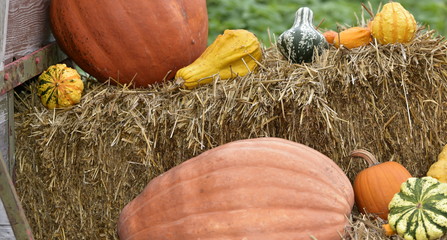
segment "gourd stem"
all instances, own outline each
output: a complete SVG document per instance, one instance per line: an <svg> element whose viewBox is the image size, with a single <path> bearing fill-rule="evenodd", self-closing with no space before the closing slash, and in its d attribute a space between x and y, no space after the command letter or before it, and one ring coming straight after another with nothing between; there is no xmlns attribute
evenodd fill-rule
<svg viewBox="0 0 447 240"><path fill-rule="evenodd" d="M367 161L367 162L369 165L369 167L379 164L379 163L374 155L368 151L363 149L354 149L350 154L351 157L360 157Z"/></svg>

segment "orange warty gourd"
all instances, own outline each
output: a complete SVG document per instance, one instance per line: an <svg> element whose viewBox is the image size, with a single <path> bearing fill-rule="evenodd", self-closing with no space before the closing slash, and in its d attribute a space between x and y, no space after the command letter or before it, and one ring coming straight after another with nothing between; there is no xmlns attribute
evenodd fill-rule
<svg viewBox="0 0 447 240"><path fill-rule="evenodd" d="M355 202L360 212L365 213L372 213L385 220L388 218L388 205L395 194L399 192L401 184L411 177L411 175L406 168L397 162L391 161L380 163L378 162L373 154L363 149L359 149L351 152L350 156L364 158L369 164L368 168L361 171L354 180L354 184Z"/></svg>
<svg viewBox="0 0 447 240"><path fill-rule="evenodd" d="M338 33L338 35L334 37L334 44L337 48L341 45L349 49L355 48L369 44L372 40L371 32L369 28L365 27L352 27Z"/></svg>
<svg viewBox="0 0 447 240"><path fill-rule="evenodd" d="M200 56L207 46L208 32L208 18L206 0L150 0L146 1L138 0L52 0L50 4L50 21L53 34L62 50L84 70L101 81L105 81L112 77L115 81L137 87L146 87L150 84L173 78L177 70L191 63Z"/></svg>
<svg viewBox="0 0 447 240"><path fill-rule="evenodd" d="M144 239L159 240L225 239L229 240L254 239L260 240L281 239L298 240L315 238L321 240L339 240L344 231L354 202L352 185L346 175L330 158L307 146L279 138L257 138L231 142L207 151L171 169L149 182L141 194L125 206L120 215L118 223L118 233L121 240L140 240Z"/></svg>

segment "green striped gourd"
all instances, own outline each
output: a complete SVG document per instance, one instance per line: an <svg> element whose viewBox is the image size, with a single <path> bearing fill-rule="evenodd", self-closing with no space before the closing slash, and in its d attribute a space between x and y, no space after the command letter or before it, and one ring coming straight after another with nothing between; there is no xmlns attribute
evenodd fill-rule
<svg viewBox="0 0 447 240"><path fill-rule="evenodd" d="M311 9L307 7L302 7L297 10L293 26L278 37L277 45L279 50L285 58L294 63L308 62L312 61L314 50L317 49L321 54L321 50L328 47L328 44L323 34L316 30L312 23L313 19L313 13Z"/></svg>
<svg viewBox="0 0 447 240"><path fill-rule="evenodd" d="M38 79L38 95L40 98L43 105L49 109L59 108L63 108L68 107L80 102L80 101L84 87L84 85L79 74L75 69L68 67L64 64L57 64L51 66L40 75Z"/></svg>
<svg viewBox="0 0 447 240"><path fill-rule="evenodd" d="M447 231L447 183L441 183L436 178L428 177L416 178L412 177L402 184L400 191L394 196L389 205L389 211L388 220L391 227L394 231L407 240L430 240L437 239L444 235Z"/></svg>

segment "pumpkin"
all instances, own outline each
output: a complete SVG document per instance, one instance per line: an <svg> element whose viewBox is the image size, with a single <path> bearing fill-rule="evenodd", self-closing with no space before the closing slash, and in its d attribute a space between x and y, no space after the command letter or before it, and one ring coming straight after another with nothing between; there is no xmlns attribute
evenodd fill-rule
<svg viewBox="0 0 447 240"><path fill-rule="evenodd" d="M447 145L445 145L442 150L440 154L439 153L437 162L433 163L430 167L427 173L427 176L430 176L437 179L439 181L445 183L447 183Z"/></svg>
<svg viewBox="0 0 447 240"><path fill-rule="evenodd" d="M400 3L396 2L391 2L384 5L381 11L375 15L373 20L371 22L371 26L370 26L373 37L378 40L378 42L382 44L403 43L407 43L411 41L414 37L417 29L417 25L415 20L412 14L407 11Z"/></svg>
<svg viewBox="0 0 447 240"><path fill-rule="evenodd" d="M84 87L84 85L78 72L74 69L66 66L66 64L57 64L51 66L41 74L38 78L38 82L37 93L40 98L43 105L49 109L59 108L63 108L68 107L80 102L80 101Z"/></svg>
<svg viewBox="0 0 447 240"><path fill-rule="evenodd" d="M222 80L230 79L239 76L244 76L253 71L258 67L258 63L262 58L262 51L260 42L254 34L244 29L238 29L236 30L225 30L223 34L219 35L213 43L204 51L200 57L191 64L179 70L176 75L177 82L181 83L186 88L191 89L201 85L209 83L218 78Z"/></svg>
<svg viewBox="0 0 447 240"><path fill-rule="evenodd" d="M363 170L357 174L354 180L354 184L355 202L357 207L361 213L372 213L385 220L388 218L388 205L394 195L398 192L402 183L406 181L411 175L405 167L398 163L393 161L390 161L382 163L378 162L373 154L363 149L358 149L351 152L351 157L360 157L364 159L369 163L369 167Z"/></svg>
<svg viewBox="0 0 447 240"><path fill-rule="evenodd" d="M334 39L334 45L338 48L342 45L347 48L350 49L355 48L369 44L372 40L371 33L368 27L352 27L340 32Z"/></svg>
<svg viewBox="0 0 447 240"><path fill-rule="evenodd" d="M447 183L441 183L433 177L423 177L421 178L410 178L401 185L400 192L394 196L389 205L389 215L388 219L391 227L397 234L407 240L428 240L437 239L447 233Z"/></svg>
<svg viewBox="0 0 447 240"><path fill-rule="evenodd" d="M334 42L335 37L339 34L338 33L332 30L328 30L323 33L323 35L328 43L333 44Z"/></svg>
<svg viewBox="0 0 447 240"><path fill-rule="evenodd" d="M255 138L235 141L216 147L188 160L150 181L141 193L121 210L118 222L118 233L121 240L160 239L180 240L197 239L226 239L230 240L251 239L309 239L313 237L320 240L339 240L348 222L348 218L354 203L352 185L343 171L329 158L316 150L304 145L280 138Z"/></svg>
<svg viewBox="0 0 447 240"><path fill-rule="evenodd" d="M162 0L143 1L139 0L120 0L116 1L104 0L52 0L50 4L50 21L53 34L58 44L67 55L86 72L101 81L107 81L111 76L113 84L117 82L136 87L146 87L151 84L161 82L165 79L173 79L177 70L193 62L206 49L208 38L208 16L205 0L172 0L168 1Z"/></svg>
<svg viewBox="0 0 447 240"><path fill-rule="evenodd" d="M278 37L277 44L279 50L284 57L293 63L311 62L314 55L314 49L321 53L323 49L328 48L328 44L325 37L313 27L313 13L311 9L307 7L301 7L296 11L294 23L292 27L284 32Z"/></svg>

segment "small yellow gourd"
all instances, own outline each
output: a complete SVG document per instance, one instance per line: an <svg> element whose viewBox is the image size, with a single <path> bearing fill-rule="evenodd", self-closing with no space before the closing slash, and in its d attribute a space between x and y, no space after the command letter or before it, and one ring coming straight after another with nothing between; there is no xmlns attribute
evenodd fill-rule
<svg viewBox="0 0 447 240"><path fill-rule="evenodd" d="M38 82L37 93L40 98L42 103L45 107L49 109L60 108L64 108L69 107L80 102L84 88L84 85L80 75L75 69L68 67L64 64L56 64L51 66L41 74L38 78Z"/></svg>
<svg viewBox="0 0 447 240"><path fill-rule="evenodd" d="M447 183L447 145L445 145L442 150L440 154L438 156L438 161L432 164L429 169L426 176L430 176L437 179L439 181L445 183Z"/></svg>
<svg viewBox="0 0 447 240"><path fill-rule="evenodd" d="M376 15L371 23L371 31L374 38L378 40L378 42L382 44L399 43L407 43L411 41L414 37L417 29L417 24L412 14L407 11L400 3L396 2L391 2L386 4L385 4L380 12L376 14Z"/></svg>
<svg viewBox="0 0 447 240"><path fill-rule="evenodd" d="M203 84L211 83L215 78L226 79L230 79L239 76L243 76L257 69L258 63L262 58L262 51L260 42L254 34L246 30L240 29L235 30L225 30L223 34L219 35L216 39L202 54L202 55L191 64L177 71L176 76L176 81L182 84L186 88L191 89Z"/></svg>

